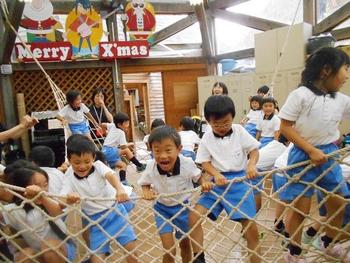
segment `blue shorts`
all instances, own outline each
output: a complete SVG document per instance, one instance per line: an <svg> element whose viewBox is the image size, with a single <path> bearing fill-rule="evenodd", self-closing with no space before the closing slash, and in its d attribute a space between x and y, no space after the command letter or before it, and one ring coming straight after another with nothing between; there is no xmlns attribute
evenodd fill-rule
<svg viewBox="0 0 350 263"><path fill-rule="evenodd" d="M211 212L213 216L218 217L222 210L224 209L229 216L231 220L252 219L256 214L256 207L253 192L250 187L247 180L244 181L232 183L225 186L214 186L212 190L207 193L203 193L199 200L197 204L202 206L207 209ZM241 177L245 176L245 171L240 171L236 172L227 172L221 173L229 180L237 177ZM224 198L218 201L218 197L211 192L215 192L218 196L222 196ZM223 194L227 188L229 188L224 195Z"/></svg>
<svg viewBox="0 0 350 263"><path fill-rule="evenodd" d="M76 260L77 252L76 247L73 242L69 241L65 244L65 245L67 256L68 261L70 262L74 262L75 258Z"/></svg>
<svg viewBox="0 0 350 263"><path fill-rule="evenodd" d="M262 188L263 190L264 180L263 182L264 176L258 176L256 177L255 178L250 180L252 185L254 186L253 189L253 194L256 195L257 195L261 194Z"/></svg>
<svg viewBox="0 0 350 263"><path fill-rule="evenodd" d="M132 225L127 222L128 215L127 212L122 204L115 204L111 209L107 210L88 216L93 222L99 224L90 226L90 249L96 254L103 254L109 252L109 247L111 239L115 239L120 245L124 246L129 243L136 240L136 236ZM102 229L108 233L107 236L102 230Z"/></svg>
<svg viewBox="0 0 350 263"><path fill-rule="evenodd" d="M120 203L120 205L123 205L128 214L129 213L135 208L135 201L137 200L133 199L131 199L128 201ZM132 192L130 196L130 198L136 197L137 196L136 193Z"/></svg>
<svg viewBox="0 0 350 263"><path fill-rule="evenodd" d="M287 178L282 174L278 173L272 175L272 180L273 192L279 192L282 187L288 182Z"/></svg>
<svg viewBox="0 0 350 263"><path fill-rule="evenodd" d="M246 123L244 127L249 134L255 138L256 138L257 131L256 126L256 124L250 123Z"/></svg>
<svg viewBox="0 0 350 263"><path fill-rule="evenodd" d="M260 144L259 149L263 148L265 146L269 143L273 141L274 139L274 137L261 137L259 143L260 141Z"/></svg>
<svg viewBox="0 0 350 263"><path fill-rule="evenodd" d="M160 235L168 233L173 233L174 229L174 225L175 227L176 234L176 238L181 238L182 232L187 233L189 230L189 209L181 204L173 206L167 206L158 202L156 202L154 206L155 214L155 219L159 234ZM171 220L171 224L166 222L164 219ZM183 211L180 214L179 211Z"/></svg>
<svg viewBox="0 0 350 263"><path fill-rule="evenodd" d="M329 159L328 162L322 165L314 167L306 172L300 179L298 182L289 182L287 186L280 192L280 196L281 200L285 200L290 201L301 195L310 198L313 194L315 189L310 185L305 184L307 183L314 182L318 177L334 163L334 159ZM347 186L343 177L341 168L338 163L333 169L315 183L320 187L330 192L336 189L336 193L338 193L343 196L347 196L349 194L349 190ZM304 161L309 160L309 156L302 150L294 145L289 154L288 159L288 166L294 164ZM336 145L331 143L326 145L316 146L317 148L321 150L326 154L332 153L338 149ZM301 166L287 171L287 174L292 177L297 174L304 170L305 166Z"/></svg>
<svg viewBox="0 0 350 263"><path fill-rule="evenodd" d="M104 155L106 159L106 160L111 168L115 168L117 162L121 160L119 153L119 149L116 147L103 146L102 148L102 152Z"/></svg>
<svg viewBox="0 0 350 263"><path fill-rule="evenodd" d="M90 134L90 132L88 124L86 121L84 121L80 123L69 124L69 127L73 135L74 134Z"/></svg>
<svg viewBox="0 0 350 263"><path fill-rule="evenodd" d="M196 156L195 152L186 150L182 150L181 153L183 156L192 158L193 162L195 160Z"/></svg>

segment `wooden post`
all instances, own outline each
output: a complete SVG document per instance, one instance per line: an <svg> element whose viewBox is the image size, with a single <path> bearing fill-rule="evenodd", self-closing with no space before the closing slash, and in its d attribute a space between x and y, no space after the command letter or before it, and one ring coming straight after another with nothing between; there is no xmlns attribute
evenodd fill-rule
<svg viewBox="0 0 350 263"><path fill-rule="evenodd" d="M19 119L23 119L21 118L26 115L26 109L25 105L24 94L22 93L17 93L16 96L17 103L17 107L18 115ZM27 158L28 158L30 151L30 143L29 139L28 132L25 132L21 137L22 147L23 151L24 151Z"/></svg>
<svg viewBox="0 0 350 263"><path fill-rule="evenodd" d="M303 21L310 24L314 26L316 23L316 6L315 0L303 0Z"/></svg>

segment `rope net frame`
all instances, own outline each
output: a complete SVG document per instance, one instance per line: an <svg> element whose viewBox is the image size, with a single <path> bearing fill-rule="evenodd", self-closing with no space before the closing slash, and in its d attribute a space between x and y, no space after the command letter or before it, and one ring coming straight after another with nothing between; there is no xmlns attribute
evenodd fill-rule
<svg viewBox="0 0 350 263"><path fill-rule="evenodd" d="M25 222L26 226L18 231L9 230L7 225L0 228L1 242L6 240L12 253L18 252L27 253L29 244L25 244L22 237L29 233L46 245L25 257L17 262L45 262L42 258L53 253L60 256L63 262L81 262L96 253L88 247L89 239L86 234L91 227L98 227L108 237L104 244L109 244L111 253L99 259L103 262L127 262L128 255L137 255L138 262L161 262L162 255L177 247L177 253L173 257L176 262L181 262L179 247L180 243L185 237L194 242L189 233L185 233L172 221L184 210L194 211L193 207L201 193L200 187L191 190L163 195L158 195L154 201L147 201L142 198L142 192L139 186L135 185L134 191L136 195L132 196L128 204L135 205L127 217L114 207L106 207L105 217L114 212L124 218L134 229L137 237L136 248L132 251L128 251L115 240L123 230L123 226L114 236L109 235L99 224L99 220L92 220L82 212L80 204L70 205L64 203L64 199L60 196L44 193L57 201L65 204L67 208L61 215L54 217L50 216L38 206L35 202L38 197L30 200L25 198L22 193L25 189L1 182L0 186L25 201L20 205L16 206L0 203L0 213L10 214L17 210L23 210L23 204L29 203L42 214L43 221L34 227L30 226ZM261 182L265 188L260 192L263 198L261 209L251 220L257 224L260 235L260 254L257 254L262 262L283 262L283 254L287 251L282 244L290 241L281 234L275 231L274 219L275 203L282 203L278 198L278 192L271 191L271 175L277 173L284 173L289 182L284 187L303 176L312 166L308 161L291 166L259 173L264 178ZM215 222L205 215L201 216L204 238L203 248L207 262L249 262L249 256L256 251L249 251L242 232L241 224L230 219L228 214L223 211ZM319 223L321 227L318 233L324 233L325 227L330 227L329 222L332 218L326 221L319 216L318 211L328 198L333 197L335 193L327 191L317 186L318 177L313 183L304 183L326 194L324 198L320 203L313 199L311 214L305 215L306 221L304 232L312 223ZM174 246L168 250L163 248L154 219L155 214L160 216L176 230L182 234L181 239L176 239ZM67 227L65 238L53 244L40 237L41 230L49 221L63 219ZM165 196L182 206L181 210L171 218L165 218L153 208L154 203L160 198ZM309 244L301 244L303 255L308 262L340 262ZM337 230L337 238L350 254L350 223ZM350 147L339 150L329 156L335 160L335 164L350 165L343 160L350 155ZM70 261L60 248L68 243L73 243L76 247L76 260ZM285 171L300 166L305 166L302 172L295 177L289 178ZM192 193L188 203L177 202L176 196L184 193ZM233 184L243 181L250 186L250 192L259 187L241 177L230 181ZM98 202L115 199L104 199L82 198L82 201L88 201ZM344 199L344 205L338 208L337 212L345 209L345 205L350 205L350 199ZM1 249L0 256L4 261L12 261ZM134 172L129 181L133 184L139 175ZM293 207L294 202L284 205L288 208L303 213ZM217 202L227 202L224 196L217 196ZM232 212L240 211L239 207L231 206ZM129 165L128 173L132 174L133 170ZM285 211L280 217L285 217ZM319 177L326 175L327 171Z"/></svg>

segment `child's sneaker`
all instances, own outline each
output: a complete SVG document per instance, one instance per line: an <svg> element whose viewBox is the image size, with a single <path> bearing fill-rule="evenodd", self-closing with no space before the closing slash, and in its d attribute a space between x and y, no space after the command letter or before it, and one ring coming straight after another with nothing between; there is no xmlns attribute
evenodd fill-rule
<svg viewBox="0 0 350 263"><path fill-rule="evenodd" d="M325 252L326 254L335 258L338 259L342 260L342 262L346 263L350 263L350 253L347 253L347 250L344 248L339 244L337 244L331 247L325 248L323 242L321 242L320 249L320 250Z"/></svg>
<svg viewBox="0 0 350 263"><path fill-rule="evenodd" d="M143 165L139 166L136 167L138 173L139 172L143 172L146 168L146 164L141 164Z"/></svg>
<svg viewBox="0 0 350 263"><path fill-rule="evenodd" d="M302 243L306 244L307 245L311 245L315 239L318 239L314 236L310 236L305 232L303 232L302 235Z"/></svg>
<svg viewBox="0 0 350 263"><path fill-rule="evenodd" d="M306 261L303 257L299 256L292 255L288 252L284 254L284 259L286 263L306 263Z"/></svg>

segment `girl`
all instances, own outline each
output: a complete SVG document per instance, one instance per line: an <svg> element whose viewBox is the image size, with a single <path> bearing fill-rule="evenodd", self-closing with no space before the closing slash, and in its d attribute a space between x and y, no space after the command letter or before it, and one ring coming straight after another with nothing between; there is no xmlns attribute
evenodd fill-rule
<svg viewBox="0 0 350 263"><path fill-rule="evenodd" d="M45 195L39 195L40 192L48 190L48 176L46 172L39 168L32 168L17 168L11 175L11 180L17 186L26 188L23 197L14 196L12 204L6 205L2 211L2 215L6 223L12 227L22 235L28 247L20 249L20 251L15 254L14 258L15 262L25 262L29 261L28 256L33 256L40 252L40 256L35 259L48 263L57 262L74 261L75 257L75 247L70 239L67 239L66 231L66 227L61 219L49 220L48 216L57 217L62 211L60 206L56 201ZM24 201L25 197L32 200L36 205ZM18 247L15 243L14 247Z"/></svg>
<svg viewBox="0 0 350 263"><path fill-rule="evenodd" d="M226 85L222 82L218 82L214 83L212 90L212 95L228 95L228 90Z"/></svg>
<svg viewBox="0 0 350 263"><path fill-rule="evenodd" d="M267 97L262 99L262 104L263 118L260 118L256 126L257 131L256 135L256 139L261 142L260 148L264 147L266 145L270 142L274 140L278 141L279 137L280 124L280 120L275 114L276 101L271 97Z"/></svg>
<svg viewBox="0 0 350 263"><path fill-rule="evenodd" d="M344 211L338 211L339 207L343 207L344 201L338 196L345 196L349 193L339 165L334 166L334 160L328 159L326 155L337 150L336 146L333 142L337 140L340 134L338 128L341 119L346 115L350 115L350 100L348 96L338 92L348 77L349 56L344 52L335 48L321 48L307 59L305 68L301 76L301 86L290 93L285 104L282 108L279 115L281 119L281 133L294 144L289 154L288 165L295 164L310 159L315 166L300 177L300 181L308 183L314 182L325 191L332 192L332 196L327 193L325 202L327 223L333 227L340 228ZM280 199L287 201L294 200L293 205L294 209L288 209L286 227L291 240L289 251L285 256L286 262L304 262L300 255L302 251L300 245L303 222L305 218L299 211L306 215L310 213L311 198L315 189L308 184L292 181L280 192ZM337 229L325 227L325 234L322 238L321 250L334 257L343 259L346 255L346 251L338 244L334 244L334 239L337 235ZM292 176L301 172L306 167L299 167L288 171L288 175ZM343 262L350 262L350 255Z"/></svg>
<svg viewBox="0 0 350 263"><path fill-rule="evenodd" d="M81 95L79 91L75 90L71 90L67 92L66 97L68 104L61 109L57 117L62 123L65 126L67 123L73 135L74 134L82 134L92 140L87 122L84 115L94 124L94 126L98 128L99 126L89 111L87 107L82 101Z"/></svg>
<svg viewBox="0 0 350 263"><path fill-rule="evenodd" d="M182 146L181 154L185 156L186 157L191 157L194 161L196 156L195 151L195 147L196 149L198 145L200 141L200 140L198 136L194 131L194 122L191 117L187 116L186 116L181 119L180 124L180 130L179 134L181 138L181 142Z"/></svg>
<svg viewBox="0 0 350 263"><path fill-rule="evenodd" d="M158 118L152 121L151 128L151 133L155 128L165 125L165 123L162 119ZM148 152L149 151L151 151L148 141L150 134L148 134L144 136L143 141L146 144Z"/></svg>
<svg viewBox="0 0 350 263"><path fill-rule="evenodd" d="M257 134L256 126L258 122L262 117L262 113L261 109L262 105L262 97L257 95L250 97L250 110L246 117L241 121L241 123L245 128L248 132L250 134L255 138L256 138L256 132Z"/></svg>

